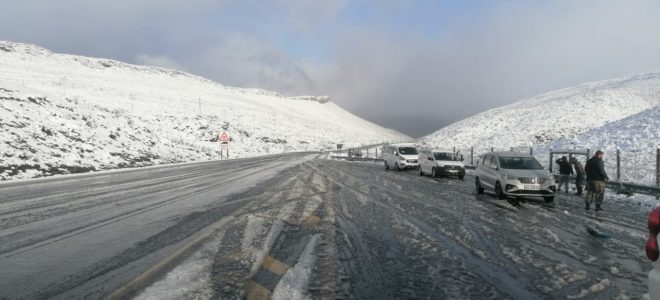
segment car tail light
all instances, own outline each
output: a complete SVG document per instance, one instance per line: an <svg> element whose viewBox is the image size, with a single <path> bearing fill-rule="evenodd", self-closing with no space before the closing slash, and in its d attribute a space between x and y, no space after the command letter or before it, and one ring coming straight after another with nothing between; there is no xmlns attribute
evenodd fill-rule
<svg viewBox="0 0 660 300"><path fill-rule="evenodd" d="M650 214L648 220L649 237L646 243L646 254L648 258L652 261L657 261L660 256L660 251L657 239L658 234L660 231L660 207L656 207Z"/></svg>

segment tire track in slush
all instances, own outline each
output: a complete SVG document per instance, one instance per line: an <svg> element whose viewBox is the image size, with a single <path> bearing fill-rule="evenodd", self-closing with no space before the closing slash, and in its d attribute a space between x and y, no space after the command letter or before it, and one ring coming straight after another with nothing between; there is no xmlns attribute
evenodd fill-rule
<svg viewBox="0 0 660 300"><path fill-rule="evenodd" d="M468 249L459 244L452 239L440 233L427 223L391 205L372 198L374 204L395 215L413 224L423 232L438 242L444 247L449 249L451 253L460 257L465 263L470 265L473 270L478 270L474 273L496 288L502 293L516 299L540 299L538 291L523 277L514 277L509 274L508 270L492 263L474 254ZM344 172L327 165L324 166L333 170L344 177L353 177L363 181L365 177L361 177L351 172ZM335 183L355 193L364 195L364 193L345 184L339 177Z"/></svg>

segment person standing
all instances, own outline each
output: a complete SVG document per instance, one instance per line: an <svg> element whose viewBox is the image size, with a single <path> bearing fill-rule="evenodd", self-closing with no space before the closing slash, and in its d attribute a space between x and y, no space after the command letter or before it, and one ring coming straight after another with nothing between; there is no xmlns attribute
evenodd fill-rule
<svg viewBox="0 0 660 300"><path fill-rule="evenodd" d="M575 170L576 178L575 183L577 191L576 195L581 197L583 191L582 186L584 183L586 173L584 168L577 158L573 157L569 160L573 166Z"/></svg>
<svg viewBox="0 0 660 300"><path fill-rule="evenodd" d="M565 192L568 193L569 191L569 186L570 176L573 175L573 169L566 156L564 156L560 159L556 160L556 163L559 165L560 169L560 179L557 191L561 190L562 185L565 185Z"/></svg>
<svg viewBox="0 0 660 300"><path fill-rule="evenodd" d="M585 200L585 209L589 211L591 203L596 202L596 211L601 211L602 209L601 205L603 201L605 188L605 182L609 180L607 173L605 172L603 159L604 153L600 150L595 153L595 155L586 162L585 168L587 183L587 194Z"/></svg>

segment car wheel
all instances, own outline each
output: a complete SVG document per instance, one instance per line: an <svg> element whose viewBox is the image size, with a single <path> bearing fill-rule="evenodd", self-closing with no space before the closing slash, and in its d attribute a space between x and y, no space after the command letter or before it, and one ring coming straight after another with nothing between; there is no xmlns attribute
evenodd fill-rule
<svg viewBox="0 0 660 300"><path fill-rule="evenodd" d="M436 169L437 168L432 168L431 177L435 178L439 177L438 176Z"/></svg>
<svg viewBox="0 0 660 300"><path fill-rule="evenodd" d="M502 200L506 198L504 194L500 183L498 182L497 181L495 189L496 197L497 199Z"/></svg>
<svg viewBox="0 0 660 300"><path fill-rule="evenodd" d="M422 176L424 176L424 174L423 170L421 166L418 166L419 171L419 175Z"/></svg>
<svg viewBox="0 0 660 300"><path fill-rule="evenodd" d="M400 171L401 170L398 164L399 163L395 163L395 171Z"/></svg>
<svg viewBox="0 0 660 300"><path fill-rule="evenodd" d="M476 177L478 178L474 180L474 184L477 188L477 194L482 194L484 193L484 189L481 185L481 180L480 182L479 177Z"/></svg>
<svg viewBox="0 0 660 300"><path fill-rule="evenodd" d="M384 164L385 170L389 170L390 168L387 162L388 161L384 161Z"/></svg>
<svg viewBox="0 0 660 300"><path fill-rule="evenodd" d="M460 180L464 180L464 176L458 176L459 181Z"/></svg>
<svg viewBox="0 0 660 300"><path fill-rule="evenodd" d="M545 203L552 203L554 202L554 198L556 197L553 196L546 196L545 198L544 196Z"/></svg>

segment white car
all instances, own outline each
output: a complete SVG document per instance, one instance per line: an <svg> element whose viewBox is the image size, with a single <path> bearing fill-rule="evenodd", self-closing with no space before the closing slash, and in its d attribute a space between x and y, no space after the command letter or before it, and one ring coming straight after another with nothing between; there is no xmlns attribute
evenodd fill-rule
<svg viewBox="0 0 660 300"><path fill-rule="evenodd" d="M475 172L475 184L477 192L481 195L486 190L494 192L498 199L504 199L508 197L543 197L546 202L553 202L556 191L556 187L554 177L547 171L543 167L533 156L521 153L507 152L492 152L484 155L480 160Z"/></svg>
<svg viewBox="0 0 660 300"><path fill-rule="evenodd" d="M463 181L465 174L465 166L461 160L460 162L460 157L451 151L445 150L429 149L431 150L424 150L420 151L418 160L419 164L419 174L422 175L429 174L433 177L446 176L454 176Z"/></svg>
<svg viewBox="0 0 660 300"><path fill-rule="evenodd" d="M414 144L393 144L384 146L382 152L382 157L384 161L384 165L386 170L393 169L398 171L405 169L416 169L418 166L418 151Z"/></svg>
<svg viewBox="0 0 660 300"><path fill-rule="evenodd" d="M649 236L646 243L646 255L652 261L653 269L649 272L648 279L649 293L644 295L644 299L649 300L660 300L660 251L657 238L660 231L660 207L656 207L649 215L648 222Z"/></svg>

